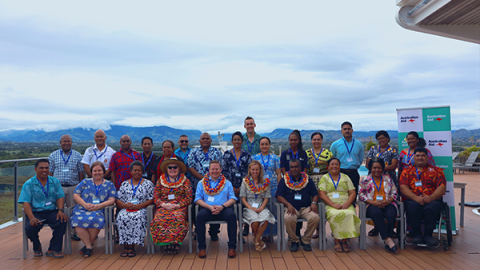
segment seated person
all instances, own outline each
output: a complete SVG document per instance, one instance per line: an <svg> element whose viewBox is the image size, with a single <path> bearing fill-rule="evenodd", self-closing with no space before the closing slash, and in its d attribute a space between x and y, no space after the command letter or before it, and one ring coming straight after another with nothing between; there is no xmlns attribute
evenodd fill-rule
<svg viewBox="0 0 480 270"><path fill-rule="evenodd" d="M432 237L433 231L443 209L443 201L442 197L446 191L446 180L442 169L429 164L428 152L424 147L415 148L414 155L414 165L403 170L399 181L401 193L405 198L404 204L407 213L408 221L411 225L413 230L413 244L420 244L423 242L430 246L438 246L438 239ZM421 221L425 220L425 229L423 237L421 231Z"/></svg>
<svg viewBox="0 0 480 270"><path fill-rule="evenodd" d="M36 176L32 177L23 185L18 203L23 203L26 219L26 225L25 229L27 237L32 241L33 245L34 257L43 257L42 249L38 234L43 227L44 223L48 224L52 228L53 232L49 248L45 256L57 258L61 258L65 256L62 252L63 237L66 229L67 217L64 212L64 193L61 185L58 179L49 176L49 161L46 159L41 159L36 162L35 167Z"/></svg>
<svg viewBox="0 0 480 270"><path fill-rule="evenodd" d="M276 194L277 200L285 206L285 215L284 220L286 230L292 242L290 249L293 252L298 251L300 238L296 233L296 228L297 218L303 218L307 220L307 227L304 235L301 240L302 245L305 251L311 251L312 249L310 245L313 233L318 227L320 219L318 212L318 194L316 190L314 182L300 169L302 169L300 161L294 158L290 160L289 165L290 171L286 172L284 177L279 183Z"/></svg>
<svg viewBox="0 0 480 270"><path fill-rule="evenodd" d="M196 228L199 253L199 258L206 258L205 226L207 221L226 221L229 239L228 246L229 249L228 256L233 259L236 255L237 229L237 218L231 206L236 202L237 198L235 197L232 183L221 174L222 169L219 161L215 160L211 160L209 166L209 171L199 183L198 183L195 196L195 203L202 207L198 213L196 219Z"/></svg>

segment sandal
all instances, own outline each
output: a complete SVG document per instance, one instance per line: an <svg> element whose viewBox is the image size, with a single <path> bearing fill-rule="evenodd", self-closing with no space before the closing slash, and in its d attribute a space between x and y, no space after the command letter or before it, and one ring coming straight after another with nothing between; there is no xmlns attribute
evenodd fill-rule
<svg viewBox="0 0 480 270"><path fill-rule="evenodd" d="M342 242L342 247L344 252L346 253L350 252L350 249L348 245L348 239L343 239Z"/></svg>
<svg viewBox="0 0 480 270"><path fill-rule="evenodd" d="M47 256L55 258L63 258L64 256L64 254L60 252L54 251L49 251L46 253L46 257Z"/></svg>
<svg viewBox="0 0 480 270"><path fill-rule="evenodd" d="M368 236L372 236L370 237L374 236L377 236L379 234L377 230L374 228L368 232Z"/></svg>
<svg viewBox="0 0 480 270"><path fill-rule="evenodd" d="M124 245L124 248L120 254L120 257L128 257L129 251L130 250L129 245Z"/></svg>
<svg viewBox="0 0 480 270"><path fill-rule="evenodd" d="M84 258L86 258L90 257L93 250L94 249L90 249L86 248L84 254Z"/></svg>
<svg viewBox="0 0 480 270"><path fill-rule="evenodd" d="M177 244L173 245L172 244L171 254L175 255L179 253L180 248L179 245L175 245Z"/></svg>
<svg viewBox="0 0 480 270"><path fill-rule="evenodd" d="M342 243L340 240L335 239L334 251L339 253L343 252Z"/></svg>
<svg viewBox="0 0 480 270"><path fill-rule="evenodd" d="M264 249L263 248L260 242L256 242L258 243L254 243L255 247L255 250L259 252L260 252Z"/></svg>
<svg viewBox="0 0 480 270"><path fill-rule="evenodd" d="M39 247L41 248L37 251L34 250L34 257L42 257L43 255L43 253L41 247Z"/></svg>
<svg viewBox="0 0 480 270"><path fill-rule="evenodd" d="M131 247L128 253L128 257L134 257L136 256L136 252L134 247L132 244Z"/></svg>
<svg viewBox="0 0 480 270"><path fill-rule="evenodd" d="M85 252L87 248L85 247L87 246L85 246L81 248L79 252L79 254L84 255Z"/></svg>

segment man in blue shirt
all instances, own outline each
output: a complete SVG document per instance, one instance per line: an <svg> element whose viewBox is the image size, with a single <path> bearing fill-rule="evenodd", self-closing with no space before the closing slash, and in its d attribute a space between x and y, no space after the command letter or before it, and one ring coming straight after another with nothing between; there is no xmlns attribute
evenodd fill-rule
<svg viewBox="0 0 480 270"><path fill-rule="evenodd" d="M23 207L26 215L26 225L25 229L27 237L32 241L33 245L34 257L39 257L43 256L42 249L38 234L43 227L44 223L48 224L52 228L53 232L49 248L46 255L51 257L58 258L64 257L62 250L62 240L66 229L67 221L67 217L64 212L64 194L61 186L59 180L53 177L49 176L49 161L46 159L41 159L36 162L35 167L36 176L31 178L23 185L18 202L23 203Z"/></svg>
<svg viewBox="0 0 480 270"><path fill-rule="evenodd" d="M364 155L364 148L361 142L353 138L353 128L351 122L344 122L341 126L341 130L343 137L331 144L330 151L332 152L333 156L339 159L341 163L341 172L349 176L353 183L358 195L358 186L360 177L357 170L361 165L363 161Z"/></svg>
<svg viewBox="0 0 480 270"><path fill-rule="evenodd" d="M186 163L189 153L191 152L191 148L189 148L189 140L187 135L182 135L179 137L178 144L179 142L179 147L174 153L175 155L181 157ZM189 172L187 171L185 174L186 177L190 180L191 180L191 176Z"/></svg>
<svg viewBox="0 0 480 270"><path fill-rule="evenodd" d="M222 170L220 162L216 160L212 160L209 165L209 175L201 180L198 184L195 196L195 203L202 207L198 213L196 219L196 228L199 253L199 258L206 258L205 227L207 221L226 221L229 239L228 246L229 249L228 256L233 259L236 255L237 229L237 218L231 206L235 203L237 199L234 193L233 187L230 181L225 178L221 173Z"/></svg>

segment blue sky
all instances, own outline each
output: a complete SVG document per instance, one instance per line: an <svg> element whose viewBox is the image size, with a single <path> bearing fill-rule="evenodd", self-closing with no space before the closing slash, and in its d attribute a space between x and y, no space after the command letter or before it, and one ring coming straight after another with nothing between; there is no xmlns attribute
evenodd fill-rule
<svg viewBox="0 0 480 270"><path fill-rule="evenodd" d="M113 124L136 126L166 125L177 128L230 132L243 129L243 119L249 114L256 119L258 132L268 132L276 128L319 129L339 129L340 123L347 120L353 123L356 130L397 129L396 108L423 107L450 105L452 113L452 128L480 129L480 48L475 44L404 30L395 21L395 1L373 0L369 1L237 1L102 1L37 1L0 3L0 130L17 129L44 129L48 131L74 127L105 128Z"/></svg>

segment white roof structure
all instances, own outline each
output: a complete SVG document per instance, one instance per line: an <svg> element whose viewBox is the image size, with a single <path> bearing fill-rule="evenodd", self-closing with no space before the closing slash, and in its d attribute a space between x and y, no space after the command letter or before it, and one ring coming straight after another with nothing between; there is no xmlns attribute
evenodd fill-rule
<svg viewBox="0 0 480 270"><path fill-rule="evenodd" d="M480 44L480 0L397 0L397 5L399 9L396 15L396 20L398 24L406 29L446 37L470 42Z"/></svg>

